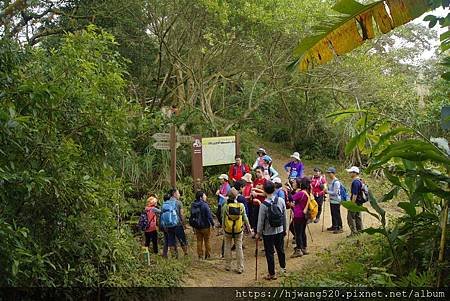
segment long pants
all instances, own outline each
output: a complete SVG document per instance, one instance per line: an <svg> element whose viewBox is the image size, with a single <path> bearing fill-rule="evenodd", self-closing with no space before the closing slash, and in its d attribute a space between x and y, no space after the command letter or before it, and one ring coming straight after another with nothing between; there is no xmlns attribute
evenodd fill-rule
<svg viewBox="0 0 450 301"><path fill-rule="evenodd" d="M251 223L251 227L255 230L257 228L259 213L260 206L257 205L253 205L252 213L252 217L250 223Z"/></svg>
<svg viewBox="0 0 450 301"><path fill-rule="evenodd" d="M361 212L354 212L348 211L347 220L352 234L356 234L357 233L363 229L362 219L361 216Z"/></svg>
<svg viewBox="0 0 450 301"><path fill-rule="evenodd" d="M293 225L293 227L291 227L291 232L294 234L296 243L296 249L306 249L307 247L307 242L306 231L307 221L305 218L301 218L303 219L294 220Z"/></svg>
<svg viewBox="0 0 450 301"><path fill-rule="evenodd" d="M148 247L150 246L150 241L152 244L153 252L154 254L158 254L158 234L156 230L155 231L147 232L145 232L145 246Z"/></svg>
<svg viewBox="0 0 450 301"><path fill-rule="evenodd" d="M340 204L334 204L330 203L330 209L332 220L332 228L337 229L342 229L342 220L340 210Z"/></svg>
<svg viewBox="0 0 450 301"><path fill-rule="evenodd" d="M243 239L243 234L242 232L240 234L236 234L234 235L234 239L231 234L226 234L225 232L224 236L225 266L230 269L231 267L231 250L232 240L234 240L237 262L237 270L243 272L244 268L242 243Z"/></svg>
<svg viewBox="0 0 450 301"><path fill-rule="evenodd" d="M207 228L205 229L197 229L195 230L197 241L197 253L199 257L203 257L203 243L205 247L205 257L210 257L211 250L210 241L211 228Z"/></svg>
<svg viewBox="0 0 450 301"><path fill-rule="evenodd" d="M216 216L220 225L222 225L222 205L218 205L216 213Z"/></svg>
<svg viewBox="0 0 450 301"><path fill-rule="evenodd" d="M323 195L321 196L315 196L315 199L318 205L318 212L316 218L319 219L321 215L322 211L323 204L324 198L324 196Z"/></svg>
<svg viewBox="0 0 450 301"><path fill-rule="evenodd" d="M276 249L277 254L279 263L281 268L285 268L286 264L284 248L284 237L283 233L279 233L274 235L263 235L264 249L268 267L269 274L273 276L275 272L274 249Z"/></svg>

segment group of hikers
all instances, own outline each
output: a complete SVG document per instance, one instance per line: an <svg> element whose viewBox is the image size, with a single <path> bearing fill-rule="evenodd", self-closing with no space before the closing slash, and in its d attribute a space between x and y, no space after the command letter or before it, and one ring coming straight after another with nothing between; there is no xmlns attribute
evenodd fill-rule
<svg viewBox="0 0 450 301"><path fill-rule="evenodd" d="M291 155L291 161L284 165L288 181L283 185L281 178L272 165L272 159L263 148L258 148L256 160L251 169L244 163L239 155L235 155L235 163L230 166L228 174L219 175L220 186L216 193L217 199L216 224L205 193L198 190L190 209L189 225L193 228L197 241L197 254L199 259L211 260L211 247L210 240L214 227L218 228L218 236L223 235L221 257L225 259L225 270L231 271L232 251L236 251L236 273L240 274L244 273L243 239L244 235L250 235L256 242L256 249L258 249L258 242L262 240L269 273L263 279L270 280L276 279L274 255L276 250L281 274L286 272L285 238L292 234L295 246L292 258L300 257L308 254L307 228L309 223L319 223L325 199L328 195L332 220L331 226L325 229L335 234L343 233L343 228L340 207L342 201L350 200L358 205L362 205L368 198L368 187L359 177L359 168L353 165L348 171L352 179L351 189L349 196L343 184L336 176L336 168L330 166L326 171L327 176L322 175L321 168L315 167L312 177L304 176L305 170L298 151ZM167 257L169 248L174 257L178 257L177 240L187 256L186 217L178 190L174 187L165 197L160 210L157 206L157 199L153 194L148 197L146 207L139 221L139 227L145 231L145 246L149 247L151 242L153 253L158 254L157 237L157 226L164 232L164 240L163 257ZM361 212L349 212L346 219L353 236L363 229ZM256 176L253 180L252 170Z"/></svg>

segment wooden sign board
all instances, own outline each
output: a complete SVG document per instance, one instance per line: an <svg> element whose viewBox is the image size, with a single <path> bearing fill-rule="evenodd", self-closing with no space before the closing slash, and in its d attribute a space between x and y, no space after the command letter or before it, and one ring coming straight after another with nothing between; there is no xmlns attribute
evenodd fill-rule
<svg viewBox="0 0 450 301"><path fill-rule="evenodd" d="M166 141L159 141L152 144L153 148L160 150L169 150L171 149L170 144L170 142ZM180 143L176 143L176 148L177 148L181 145Z"/></svg>

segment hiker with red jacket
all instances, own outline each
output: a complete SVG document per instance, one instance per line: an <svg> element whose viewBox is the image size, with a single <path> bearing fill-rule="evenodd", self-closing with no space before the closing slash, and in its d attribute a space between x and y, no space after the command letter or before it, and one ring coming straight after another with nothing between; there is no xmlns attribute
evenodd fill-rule
<svg viewBox="0 0 450 301"><path fill-rule="evenodd" d="M235 182L236 182L242 179L242 178L245 174L250 172L250 169L248 165L243 163L240 155L238 153L235 157L235 163L230 166L229 171L229 177L230 181Z"/></svg>
<svg viewBox="0 0 450 301"><path fill-rule="evenodd" d="M325 176L322 175L321 172L320 168L316 167L314 169L314 175L311 180L311 185L312 193L318 205L318 213L314 221L314 223L318 223L320 221L320 217L322 210L324 200L326 184L327 184Z"/></svg>
<svg viewBox="0 0 450 301"><path fill-rule="evenodd" d="M261 202L265 201L265 194L263 188L267 180L264 176L264 168L259 165L256 169L256 178L253 182L252 197L253 202L252 203L252 215L250 221L251 226L254 232L253 233L252 238L254 238L258 221L259 211Z"/></svg>
<svg viewBox="0 0 450 301"><path fill-rule="evenodd" d="M154 254L158 254L158 243L157 220L157 216L153 209L156 208L157 202L157 201L156 197L152 196L150 196L147 200L147 205L146 203L145 211L147 215L148 225L147 229L145 229L145 247L149 248L150 244L151 241L152 244L153 252Z"/></svg>

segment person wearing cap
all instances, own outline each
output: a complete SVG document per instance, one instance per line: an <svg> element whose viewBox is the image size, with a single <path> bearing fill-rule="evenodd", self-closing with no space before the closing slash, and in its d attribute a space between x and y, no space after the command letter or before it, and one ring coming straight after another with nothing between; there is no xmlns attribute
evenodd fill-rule
<svg viewBox="0 0 450 301"><path fill-rule="evenodd" d="M220 227L222 224L222 207L226 201L231 188L228 179L228 175L224 174L220 174L219 179L221 184L219 188L216 193L218 197L218 206L217 210L216 215L218 219Z"/></svg>
<svg viewBox="0 0 450 301"><path fill-rule="evenodd" d="M236 182L242 179L242 178L245 174L250 172L248 165L243 163L240 155L238 153L235 157L235 163L232 164L229 169L229 177L230 181L235 182Z"/></svg>
<svg viewBox="0 0 450 301"><path fill-rule="evenodd" d="M311 185L312 193L318 205L318 213L314 221L314 223L318 223L320 221L320 217L324 200L326 184L326 180L324 176L320 174L322 173L321 172L320 168L316 167L314 169L314 174L311 180Z"/></svg>
<svg viewBox="0 0 450 301"><path fill-rule="evenodd" d="M278 173L272 166L272 159L270 156L266 155L262 157L264 162L263 166L264 170L264 175L267 180L272 180L280 175Z"/></svg>
<svg viewBox="0 0 450 301"><path fill-rule="evenodd" d="M284 199L286 202L287 198L287 192L283 190L283 186L282 183L281 178L277 177L273 179L272 182L273 183L275 187L275 191L274 194L275 196Z"/></svg>
<svg viewBox="0 0 450 301"><path fill-rule="evenodd" d="M303 163L300 158L299 152L294 152L290 157L293 159L285 165L284 168L287 173L287 176L290 181L295 179L298 178L302 178L303 176L304 171L304 167Z"/></svg>
<svg viewBox="0 0 450 301"><path fill-rule="evenodd" d="M332 167L329 167L326 172L328 177L330 181L328 185L329 188L326 188L325 191L328 194L330 202L330 210L332 219L332 223L331 227L327 228L327 231L333 231L334 234L343 233L342 226L342 220L340 210L340 205L342 200L340 192L341 190L341 184L336 175L336 168Z"/></svg>
<svg viewBox="0 0 450 301"><path fill-rule="evenodd" d="M247 202L247 206L248 212L247 210L247 215L250 220L252 219L252 212L253 208L252 195L253 184L252 179L252 175L251 173L247 173L243 176L241 181L245 181L245 185L242 188L242 194L245 198Z"/></svg>
<svg viewBox="0 0 450 301"><path fill-rule="evenodd" d="M351 188L351 195L350 200L359 206L362 202L361 197L362 183L359 177L360 171L358 167L352 166L351 168L346 170L350 175L352 179ZM361 212L354 212L348 211L347 219L351 232L350 236L357 234L364 229L363 228Z"/></svg>
<svg viewBox="0 0 450 301"><path fill-rule="evenodd" d="M251 213L250 224L254 232L253 233L252 238L254 238L254 234L256 233L256 229L258 222L259 211L261 202L264 202L265 196L263 189L264 185L267 180L264 176L264 168L259 165L256 169L256 178L253 182L252 195L252 208Z"/></svg>
<svg viewBox="0 0 450 301"><path fill-rule="evenodd" d="M158 243L157 220L157 216L155 210L153 210L157 205L157 199L154 195L150 195L148 199L147 198L147 203L145 209L145 211L147 215L148 225L146 230L145 228L145 247L150 248L150 242L152 243L152 247L153 251L154 254L158 254Z"/></svg>
<svg viewBox="0 0 450 301"><path fill-rule="evenodd" d="M263 156L267 155L266 154L266 152L264 148L259 148L257 151L257 156L256 160L252 167L252 170L257 170L255 169L259 166L263 166L264 164Z"/></svg>

